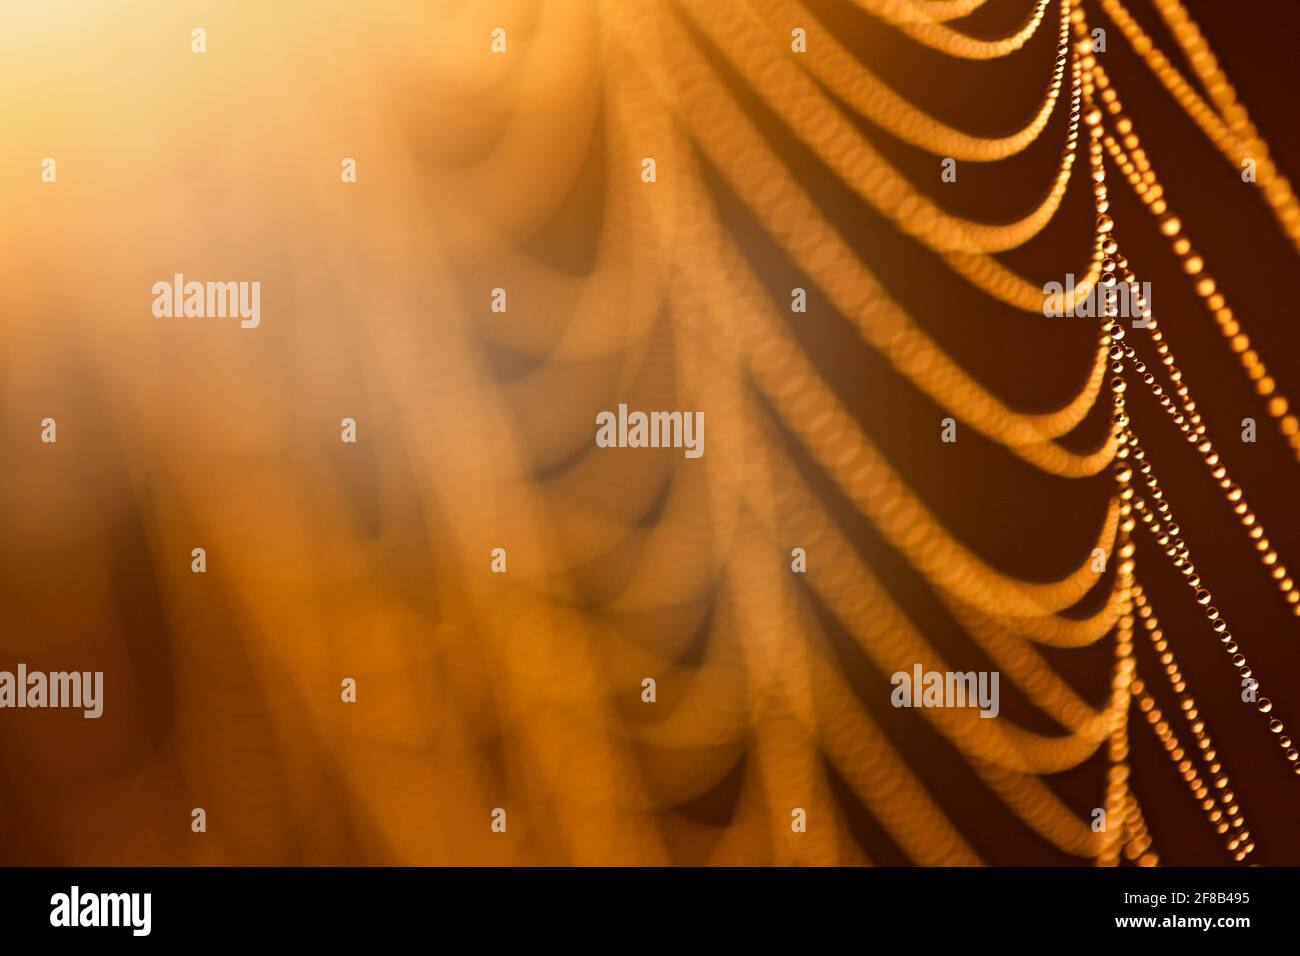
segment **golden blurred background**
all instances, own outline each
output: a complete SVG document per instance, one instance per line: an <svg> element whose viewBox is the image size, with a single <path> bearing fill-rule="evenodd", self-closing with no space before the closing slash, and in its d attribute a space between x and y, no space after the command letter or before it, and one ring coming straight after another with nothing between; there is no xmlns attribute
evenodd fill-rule
<svg viewBox="0 0 1300 956"><path fill-rule="evenodd" d="M1297 628L1286 556L1297 554L1297 423L1284 395L1297 386L1294 169L1297 18L1287 4L1183 6L1175 0L311 0L105 3L15 0L0 10L0 181L5 225L0 268L0 669L104 671L104 717L54 710L0 710L0 862L11 864L1019 864L1300 862L1294 766L1273 722L1297 711ZM1129 331L1130 357L1097 319L1043 317L1041 285L1066 276L1122 283L1128 270L1151 285L1151 309L1176 365L1151 331ZM1001 715L891 708L889 674L915 665L1002 673ZM703 411L707 452L595 447L596 414L618 408ZM261 323L153 315L151 286L179 273L196 280L261 282ZM1196 569L1241 646L1229 652L1141 515L1171 501ZM1276 708L1241 699L1246 666ZM1138 436L1161 485L1146 486L1132 451ZM1142 359L1167 390L1148 389Z"/></svg>

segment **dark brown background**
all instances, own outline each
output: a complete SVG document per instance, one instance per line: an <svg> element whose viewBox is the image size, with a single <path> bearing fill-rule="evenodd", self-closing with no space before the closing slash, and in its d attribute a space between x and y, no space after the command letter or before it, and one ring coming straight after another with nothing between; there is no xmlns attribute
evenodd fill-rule
<svg viewBox="0 0 1300 956"><path fill-rule="evenodd" d="M966 428L955 445L930 440L944 414L864 345L773 249L756 239L749 248L766 265L772 296L803 283L812 295L804 343L888 457L960 539L1010 574L1046 581L1068 573L1098 526L1110 490L1108 472L1083 482L1045 476ZM1107 28L1107 51L1101 58L1183 225L1284 394L1300 388L1296 255L1263 201L1173 101L1095 2L1086 2L1089 25ZM1050 319L1016 312L974 290L924 247L903 237L828 174L805 178L823 208L912 315L975 376L1015 407L1043 411L1062 405L1086 375L1096 330L1088 319ZM1112 217L1133 269L1151 285L1153 308L1221 452L1289 567L1300 568L1300 469L1147 211L1108 165ZM1300 624L1290 615L1199 457L1140 384L1129 390L1131 413L1204 580L1284 720L1300 721ZM1300 864L1300 785L1254 708L1239 701L1240 681L1177 575L1138 527L1138 572L1179 660L1257 843L1255 863ZM846 3L813 0L808 7L875 72L937 118L966 130L994 136L1017 128L1038 103L1051 32L1043 28L1020 54L994 61L958 61L924 48ZM1285 176L1296 182L1300 22L1295 4L1191 3L1189 7ZM1036 864L1074 863L1018 824L925 721L913 720L902 737L875 697L864 697L973 846L991 863ZM986 221L1009 221L1035 206L1058 156L1065 117L1059 113L1036 143L1019 156L994 164L960 163L956 183L940 183L937 159L861 124L870 140L946 210ZM1136 706L1131 719L1133 782L1163 864L1224 864L1232 862ZM860 519L852 525L881 577L928 637L958 666L991 668L909 568ZM1000 258L1024 276L1056 277L1087 262L1092 198L1075 184L1049 227L1026 247ZM1102 700L1108 687L1111 643L1082 650L1045 650L1046 658L1089 700ZM1050 783L1076 809L1092 806L1104 775L1105 747L1098 756ZM994 0L965 22L978 35L1004 35L1023 22L1027 4ZM1185 745L1191 740L1141 630L1136 638L1141 672ZM1143 0L1131 0L1129 10L1186 77L1194 76L1156 12ZM1052 725L1004 681L1003 715L1048 733ZM906 861L864 814L860 834L877 863ZM1101 405L1072 438L1079 449L1094 445L1106 430ZM792 165L813 171L817 162L769 125ZM1244 416L1258 420L1257 444L1239 441ZM759 237L763 233L735 209L737 235ZM841 643L848 666L865 668L846 637Z"/></svg>

